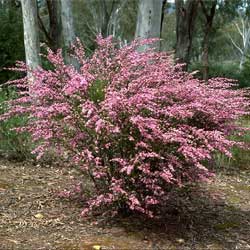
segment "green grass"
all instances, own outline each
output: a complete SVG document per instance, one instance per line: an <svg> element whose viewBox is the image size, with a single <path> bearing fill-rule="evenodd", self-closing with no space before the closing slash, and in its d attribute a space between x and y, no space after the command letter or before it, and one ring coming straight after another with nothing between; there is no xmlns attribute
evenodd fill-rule
<svg viewBox="0 0 250 250"><path fill-rule="evenodd" d="M250 149L243 149L238 147L234 147L232 150L233 157L231 163L232 164L237 166L241 168L248 168L250 163ZM234 139L237 140L245 142L249 147L250 143L250 131L246 131L243 136L239 137L240 136L234 136ZM242 126L248 128L250 128L250 117L247 117L239 121Z"/></svg>
<svg viewBox="0 0 250 250"><path fill-rule="evenodd" d="M231 151L232 155L232 159L224 155L220 154L219 153L215 155L216 164L217 166L226 167L236 167L243 170L244 169L248 169L250 166L250 149L245 149L238 147L233 147ZM250 131L246 131L242 136L238 136L234 135L231 138L237 141L241 141L246 143L246 145L250 146ZM240 120L239 122L243 127L250 128L250 117L244 117L246 118Z"/></svg>

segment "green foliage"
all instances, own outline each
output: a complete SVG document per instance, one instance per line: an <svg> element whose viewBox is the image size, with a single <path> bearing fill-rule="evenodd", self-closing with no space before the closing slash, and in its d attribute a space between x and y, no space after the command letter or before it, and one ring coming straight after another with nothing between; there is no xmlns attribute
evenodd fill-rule
<svg viewBox="0 0 250 250"><path fill-rule="evenodd" d="M242 170L245 169L249 168L250 158L250 149L241 148L237 147L233 147L232 150L232 157L231 159L221 154L217 154L215 158L216 160L216 165L218 165L224 167L237 167ZM237 135L232 136L233 140L245 142L248 146L250 143L250 131L245 131L242 136ZM250 117L245 117L245 118L239 121L239 122L242 126L246 128L250 128Z"/></svg>
<svg viewBox="0 0 250 250"><path fill-rule="evenodd" d="M90 87L88 92L90 100L96 103L98 103L104 100L105 94L105 87L107 83L104 81L96 80Z"/></svg>
<svg viewBox="0 0 250 250"><path fill-rule="evenodd" d="M218 10L220 14L220 18L219 16L221 22L231 22L234 17L238 15L237 11L244 9L247 11L248 11L248 7L249 3L246 3L250 1L248 0L232 0L228 1L218 1Z"/></svg>
<svg viewBox="0 0 250 250"><path fill-rule="evenodd" d="M0 84L4 83L7 81L21 76L13 71L4 70L4 68L11 67L14 65L17 60L25 60L23 37L23 30L22 19L21 6L14 1L10 0L0 5L0 45ZM26 117L16 117L6 121L0 121L0 153L19 160L25 159L29 154L30 150L30 145L29 136L26 134L19 134L12 130L13 127L20 126L24 125L26 121ZM9 88L0 88L0 114L2 114L6 108L5 101L16 98L16 94L14 90Z"/></svg>
<svg viewBox="0 0 250 250"><path fill-rule="evenodd" d="M232 151L233 155L232 165L234 166L236 165L242 168L245 168L249 166L250 160L250 154L249 149L243 149L234 147ZM246 142L244 143L250 144L250 131L246 131L242 137L236 136L235 137L236 140L240 140ZM241 125L247 128L250 128L250 117L246 117L246 118L240 121Z"/></svg>
<svg viewBox="0 0 250 250"><path fill-rule="evenodd" d="M242 82L245 84L242 86L247 87L249 87L250 85L250 58L249 56L246 60L246 61L243 65L243 69L241 73Z"/></svg>
<svg viewBox="0 0 250 250"><path fill-rule="evenodd" d="M5 82L10 79L15 79L17 74L9 71L4 71L3 68L13 66L16 60L23 60L25 59L23 39L23 28L22 23L21 8L11 4L10 0L6 3L0 6L0 46L0 84Z"/></svg>
<svg viewBox="0 0 250 250"><path fill-rule="evenodd" d="M214 77L223 77L237 80L240 88L246 87L250 87L250 64L249 60L247 60L241 73L239 70L239 63L234 61L217 62L211 61L209 67L209 78ZM196 62L191 65L190 70L191 71L197 70L200 72L196 75L200 78L202 78L202 66L201 62Z"/></svg>
<svg viewBox="0 0 250 250"><path fill-rule="evenodd" d="M170 12L172 13L165 13L163 23L162 30L161 39L163 39L161 43L161 48L162 50L171 51L174 49L176 41L176 34L175 30L176 26L176 17L175 12Z"/></svg>
<svg viewBox="0 0 250 250"><path fill-rule="evenodd" d="M12 159L23 160L29 157L30 157L31 146L30 139L29 135L26 133L18 133L12 130L15 127L17 127L25 125L27 120L24 116L22 116L17 117L13 117L10 119L6 121L0 121L0 153L6 155ZM6 101L10 99L14 99L16 98L16 94L14 90L9 89L1 90L0 88L0 114L4 113L5 109L6 109L5 102Z"/></svg>

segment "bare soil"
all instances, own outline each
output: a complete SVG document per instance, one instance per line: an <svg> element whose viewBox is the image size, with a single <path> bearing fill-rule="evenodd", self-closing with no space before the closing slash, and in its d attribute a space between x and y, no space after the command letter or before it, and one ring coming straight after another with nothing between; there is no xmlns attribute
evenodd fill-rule
<svg viewBox="0 0 250 250"><path fill-rule="evenodd" d="M69 187L80 177L76 170L57 166L42 166L25 163L16 163L1 159L0 165L0 250L45 250L50 249L63 250L120 249L148 249L152 250L175 249L250 249L250 168L240 169L221 169L212 183L190 189L188 194L172 202L166 212L166 218L158 221L147 221L135 216L109 219L98 216L89 220L81 218L80 214L83 204L78 201L71 201L57 197L57 192Z"/></svg>

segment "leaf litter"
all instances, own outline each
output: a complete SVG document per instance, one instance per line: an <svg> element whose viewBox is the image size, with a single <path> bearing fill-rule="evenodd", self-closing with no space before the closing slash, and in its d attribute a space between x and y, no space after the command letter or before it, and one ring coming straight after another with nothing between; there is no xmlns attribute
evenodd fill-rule
<svg viewBox="0 0 250 250"><path fill-rule="evenodd" d="M56 249L60 250L129 249L159 249L250 249L250 194L249 190L250 178L250 170L238 171L222 170L210 184L191 187L187 194L173 194L179 199L173 199L166 210L166 219L155 221L146 221L141 218L134 216L119 217L107 219L99 215L89 220L79 217L83 206L81 201L61 199L54 194L74 184L75 180L83 178L73 168L69 169L58 166L45 167L28 163L20 163L12 162L2 159L0 163L0 240L1 250L10 250Z"/></svg>

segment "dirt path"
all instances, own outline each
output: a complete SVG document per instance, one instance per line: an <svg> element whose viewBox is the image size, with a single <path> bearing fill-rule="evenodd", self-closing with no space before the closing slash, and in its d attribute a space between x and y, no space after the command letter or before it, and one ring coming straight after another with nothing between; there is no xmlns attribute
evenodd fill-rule
<svg viewBox="0 0 250 250"><path fill-rule="evenodd" d="M220 172L213 184L192 191L192 195L185 200L185 207L182 213L170 213L166 220L155 223L142 221L136 218L117 219L107 223L101 217L92 222L83 220L80 216L81 207L80 203L60 199L55 196L55 192L70 186L74 181L76 171L57 167L43 167L20 163L13 163L0 159L0 250L40 250L44 249L77 250L89 250L99 246L103 249L149 249L153 250L170 249L250 249L250 170Z"/></svg>

